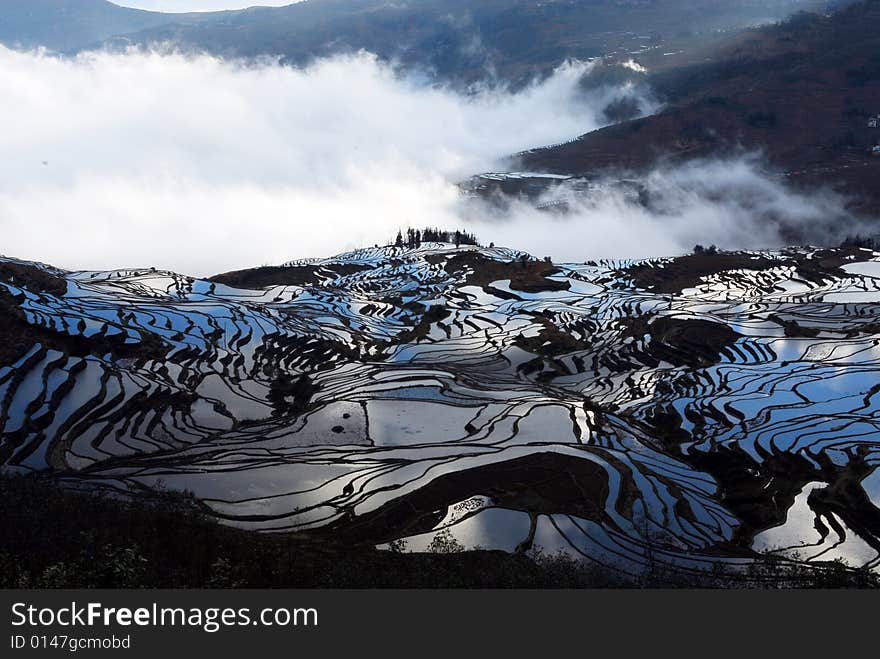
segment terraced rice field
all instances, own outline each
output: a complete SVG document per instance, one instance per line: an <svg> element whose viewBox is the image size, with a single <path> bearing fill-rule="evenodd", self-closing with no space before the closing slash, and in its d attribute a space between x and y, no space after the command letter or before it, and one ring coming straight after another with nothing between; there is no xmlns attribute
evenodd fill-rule
<svg viewBox="0 0 880 659"><path fill-rule="evenodd" d="M651 560L690 570L710 569L719 561L746 565L757 552L771 551L812 563L842 558L855 566L880 567L880 407L880 253L857 249L721 254L654 260L555 265L512 250L428 244L416 249L384 247L202 280L160 271L65 272L37 263L0 259L0 441L0 460L7 470L45 473L76 486L110 488L133 495L156 487L189 490L224 523L265 532L290 532L378 545L405 538L408 550L422 550L445 528L465 547L566 551L636 574Z"/></svg>

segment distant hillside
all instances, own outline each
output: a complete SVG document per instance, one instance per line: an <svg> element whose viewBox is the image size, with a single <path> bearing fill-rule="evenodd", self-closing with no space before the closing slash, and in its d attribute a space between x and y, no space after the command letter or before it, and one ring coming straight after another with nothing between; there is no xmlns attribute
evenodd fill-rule
<svg viewBox="0 0 880 659"><path fill-rule="evenodd" d="M152 28L172 20L183 23L201 20L197 14L165 14L121 7L105 0L3 0L0 12L0 43L10 46L36 47L41 46L60 51L72 50L101 42L113 36Z"/></svg>
<svg viewBox="0 0 880 659"><path fill-rule="evenodd" d="M842 190L855 196L854 209L869 213L880 213L880 158L870 152L880 141L880 129L869 126L870 119L880 114L880 1L872 0L847 7L832 16L800 15L780 26L757 30L741 41L717 62L662 72L651 79L655 87L669 100L669 107L658 115L606 128L567 144L522 154L522 166L529 169L586 176L608 169L643 169L659 160L679 161L727 153L740 148L765 150L771 164L786 173L791 181L806 185L839 180Z"/></svg>
<svg viewBox="0 0 880 659"><path fill-rule="evenodd" d="M215 52L238 55L281 54L291 62L302 63L318 56L345 51L368 50L382 57L432 69L442 77L473 79L494 71L513 81L553 67L567 57L590 58L612 51L639 49L682 34L749 25L759 21L780 19L801 8L824 8L824 2L813 0L792 0L723 2L718 0L573 0L535 3L521 0L422 0L416 3L394 3L383 0L310 0L287 7L256 9L206 24L163 26L129 36L138 42L171 41Z"/></svg>
<svg viewBox="0 0 880 659"><path fill-rule="evenodd" d="M734 2L716 0L564 0L536 3L523 0L425 0L400 4L383 0L310 0L285 7L193 14L164 14L120 8L102 0L4 0L5 10L0 22L0 42L28 46L43 45L59 50L82 49L103 42L118 44L165 42L225 55L253 56L272 53L298 65L320 56L366 49L385 59L433 71L443 78L470 81L494 72L510 80L522 80L552 68L566 58L589 58L612 52L628 52L663 49L663 44L684 41L691 46L711 36L715 30L738 28L788 16L799 9L824 10L825 0L741 0Z"/></svg>

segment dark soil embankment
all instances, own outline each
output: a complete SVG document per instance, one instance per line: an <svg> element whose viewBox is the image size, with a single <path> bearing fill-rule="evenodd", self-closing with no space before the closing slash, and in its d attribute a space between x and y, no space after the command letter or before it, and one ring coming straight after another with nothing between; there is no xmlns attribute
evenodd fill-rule
<svg viewBox="0 0 880 659"><path fill-rule="evenodd" d="M297 266L267 266L230 272L216 275L207 279L213 282L227 285L235 288L258 289L265 288L276 285L318 285L329 276L344 276L367 270L369 266L353 264L334 264L326 266L303 265Z"/></svg>

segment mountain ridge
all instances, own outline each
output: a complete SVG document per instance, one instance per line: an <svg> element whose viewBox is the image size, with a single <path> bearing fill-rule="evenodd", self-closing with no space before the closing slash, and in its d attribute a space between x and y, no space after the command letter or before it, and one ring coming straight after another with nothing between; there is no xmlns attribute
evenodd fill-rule
<svg viewBox="0 0 880 659"><path fill-rule="evenodd" d="M29 48L46 47L52 50L65 51L99 43L118 34L134 32L166 23L172 15L176 21L199 21L197 14L177 14L173 15L119 6L106 0L6 0L0 16L0 43Z"/></svg>

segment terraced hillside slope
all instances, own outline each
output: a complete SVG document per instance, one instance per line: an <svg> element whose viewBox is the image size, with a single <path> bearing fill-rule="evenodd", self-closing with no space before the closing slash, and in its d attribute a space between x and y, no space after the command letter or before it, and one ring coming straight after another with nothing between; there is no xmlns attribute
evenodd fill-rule
<svg viewBox="0 0 880 659"><path fill-rule="evenodd" d="M41 473L71 485L138 493L160 487L191 491L214 516L233 526L373 546L404 539L413 551L450 536L466 547L570 552L636 574L650 561L693 570L711 569L717 562L744 563L766 550L813 563L842 558L857 566L880 566L880 445L877 421L880 361L880 254L859 248L698 255L649 261L554 264L514 250L434 243L415 248L383 247L200 280L150 269L74 273L12 259L0 260L0 459L8 471Z"/></svg>

